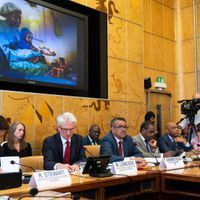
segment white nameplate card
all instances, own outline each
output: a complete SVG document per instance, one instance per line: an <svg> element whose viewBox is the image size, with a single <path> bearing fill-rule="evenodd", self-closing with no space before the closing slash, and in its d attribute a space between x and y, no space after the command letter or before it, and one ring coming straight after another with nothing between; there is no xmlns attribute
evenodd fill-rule
<svg viewBox="0 0 200 200"><path fill-rule="evenodd" d="M5 172L19 172L20 167L19 164L20 160L19 162L19 156L8 156L6 157L0 157L0 162L2 171Z"/></svg>
<svg viewBox="0 0 200 200"><path fill-rule="evenodd" d="M63 187L70 185L71 185L71 178L67 169L62 169L58 170L53 170L37 172L34 172L29 183L29 186L33 188L35 188L35 187L39 190L51 189Z"/></svg>
<svg viewBox="0 0 200 200"><path fill-rule="evenodd" d="M159 166L161 168L166 168L167 170L170 169L184 168L185 166L183 160L183 158L181 157L170 157L166 158L163 158Z"/></svg>
<svg viewBox="0 0 200 200"><path fill-rule="evenodd" d="M134 175L138 174L137 173L137 166L135 160L131 160L129 161L124 161L118 162L114 162L111 167L111 173L118 175L119 174Z"/></svg>

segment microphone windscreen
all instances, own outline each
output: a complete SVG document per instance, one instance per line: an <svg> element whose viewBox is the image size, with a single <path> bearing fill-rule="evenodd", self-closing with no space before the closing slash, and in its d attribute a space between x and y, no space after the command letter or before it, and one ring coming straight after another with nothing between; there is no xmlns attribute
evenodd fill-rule
<svg viewBox="0 0 200 200"><path fill-rule="evenodd" d="M34 196L39 192L37 188L32 188L32 190L31 188L29 192L31 196Z"/></svg>
<svg viewBox="0 0 200 200"><path fill-rule="evenodd" d="M11 164L15 164L15 161L13 160L10 161Z"/></svg>
<svg viewBox="0 0 200 200"><path fill-rule="evenodd" d="M72 196L72 199L75 200L79 200L80 199L80 195L76 193L75 192Z"/></svg>

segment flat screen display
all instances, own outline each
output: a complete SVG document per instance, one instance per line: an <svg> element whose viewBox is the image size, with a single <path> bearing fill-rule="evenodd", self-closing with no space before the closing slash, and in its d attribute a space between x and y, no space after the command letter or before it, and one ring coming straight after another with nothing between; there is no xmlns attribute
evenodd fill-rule
<svg viewBox="0 0 200 200"><path fill-rule="evenodd" d="M79 8L75 9L71 9L73 3L69 3L65 1L57 1L57 5L51 3L47 1L41 1L33 0L29 1L21 0L0 0L0 81L6 85L8 83L11 85L17 83L16 87L26 88L28 86L30 92L31 86L37 92L48 90L61 90L66 94L100 97L102 70L101 60L102 58L101 51L107 50L106 44L102 44L100 33L96 34L90 33L95 27L92 28L88 21L101 25L102 21L98 17L96 23L90 19L96 13L86 14L88 11L78 12ZM94 83L95 90L99 90L98 94L93 94L92 89L87 86L96 81L96 88ZM96 47L88 51L89 46L96 41ZM95 69L90 69L97 67L96 72L99 75L94 75ZM91 58L95 52L97 53L96 58ZM96 31L101 31L99 27ZM105 46L104 50L101 46ZM94 77L91 79L92 73ZM72 91L80 91L74 93ZM60 6L62 3L63 7ZM94 53L89 53L93 51Z"/></svg>

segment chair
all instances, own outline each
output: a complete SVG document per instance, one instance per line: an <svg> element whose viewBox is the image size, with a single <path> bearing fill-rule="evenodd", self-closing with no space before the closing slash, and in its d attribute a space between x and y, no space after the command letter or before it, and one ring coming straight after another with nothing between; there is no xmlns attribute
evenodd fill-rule
<svg viewBox="0 0 200 200"><path fill-rule="evenodd" d="M20 158L20 162L22 165L25 165L25 166L21 166L21 169L22 171L24 173L24 172L31 172L35 170L43 170L43 155L29 156L28 157L22 157L22 158ZM33 168L32 170L31 168ZM24 167L27 166L27 167ZM35 169L33 170L33 169ZM30 167L29 167L30 166Z"/></svg>
<svg viewBox="0 0 200 200"><path fill-rule="evenodd" d="M85 149L86 157L93 156L99 156L100 150L100 145L85 145L84 147Z"/></svg>

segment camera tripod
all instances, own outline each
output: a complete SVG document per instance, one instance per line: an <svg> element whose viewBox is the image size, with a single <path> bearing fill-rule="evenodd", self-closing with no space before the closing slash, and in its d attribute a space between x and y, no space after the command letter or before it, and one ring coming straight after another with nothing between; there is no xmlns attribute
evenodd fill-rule
<svg viewBox="0 0 200 200"><path fill-rule="evenodd" d="M196 125L194 123L195 118L195 114L190 114L186 115L183 119L182 117L179 122L176 123L177 125L183 121L183 120L188 119L189 121L188 126L187 124L188 133L187 138L187 142L190 143L192 138L193 133L197 132L196 131Z"/></svg>

